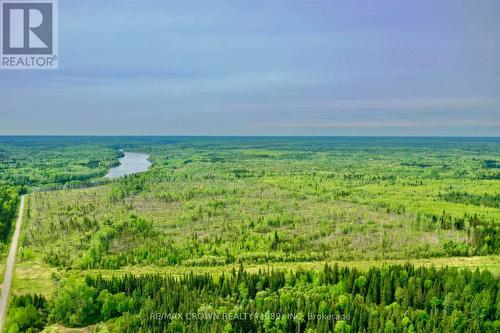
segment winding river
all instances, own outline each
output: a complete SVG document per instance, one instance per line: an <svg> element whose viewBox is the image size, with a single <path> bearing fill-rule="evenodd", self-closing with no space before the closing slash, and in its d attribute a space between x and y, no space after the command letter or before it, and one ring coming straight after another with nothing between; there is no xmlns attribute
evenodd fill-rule
<svg viewBox="0 0 500 333"><path fill-rule="evenodd" d="M152 163L148 160L149 156L148 154L142 153L124 152L125 156L119 159L120 165L109 170L108 174L104 177L110 179L114 179L137 173L143 172L148 170Z"/></svg>

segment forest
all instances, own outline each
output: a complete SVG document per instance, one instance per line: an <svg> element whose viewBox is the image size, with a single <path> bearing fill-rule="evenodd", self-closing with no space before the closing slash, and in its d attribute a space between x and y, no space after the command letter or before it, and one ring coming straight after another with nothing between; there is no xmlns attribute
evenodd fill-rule
<svg viewBox="0 0 500 333"><path fill-rule="evenodd" d="M17 213L20 191L19 187L5 186L0 186L0 242L5 243L11 231L12 223Z"/></svg>
<svg viewBox="0 0 500 333"><path fill-rule="evenodd" d="M373 268L364 273L354 269L326 266L321 271L271 272L246 273L243 268L218 276L190 274L179 277L152 275L105 278L101 277L71 278L61 281L55 293L53 301L47 301L44 296L20 296L14 298L8 327L10 332L42 329L49 320L60 322L70 327L86 326L104 321L109 324L100 332L319 332L497 332L500 328L500 309L496 305L500 296L500 282L490 273L470 270L417 268L411 265Z"/></svg>
<svg viewBox="0 0 500 333"><path fill-rule="evenodd" d="M500 140L492 138L352 138L224 137L42 138L0 139L0 180L4 245L8 240L20 193L27 193L25 216L7 324L10 332L57 331L63 327L85 328L95 332L492 332L500 330L500 296L498 292L500 269L499 197L500 179ZM149 171L112 181L102 180L108 169L117 165L123 150L147 153L152 164Z"/></svg>
<svg viewBox="0 0 500 333"><path fill-rule="evenodd" d="M10 137L0 136L0 252L1 256L6 256L6 248L12 229L12 223L17 213L19 196L40 187L52 185L64 185L101 178L109 168L117 164L117 159L121 153L116 149L96 143L95 139L89 138L46 137L42 139L38 137Z"/></svg>
<svg viewBox="0 0 500 333"><path fill-rule="evenodd" d="M117 158L122 154L114 145L113 138L71 137L14 137L0 136L0 184L7 184L26 187L31 189L51 185L69 184L75 182L97 179L105 175L109 168L118 164Z"/></svg>

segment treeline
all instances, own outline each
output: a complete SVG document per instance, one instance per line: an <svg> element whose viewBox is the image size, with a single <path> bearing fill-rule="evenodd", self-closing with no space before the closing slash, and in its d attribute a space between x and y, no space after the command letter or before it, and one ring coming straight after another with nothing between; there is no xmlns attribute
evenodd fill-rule
<svg viewBox="0 0 500 333"><path fill-rule="evenodd" d="M465 213L463 217L455 217L443 212L441 215L431 214L425 216L418 214L416 224L420 227L449 230L461 230L466 231L467 238L464 242L450 241L444 244L444 248L448 255L453 256L464 256L481 255L496 254L500 252L500 225L494 221L486 221L478 217L477 214L470 215Z"/></svg>
<svg viewBox="0 0 500 333"><path fill-rule="evenodd" d="M500 168L500 161L488 159L483 161L483 167L489 169Z"/></svg>
<svg viewBox="0 0 500 333"><path fill-rule="evenodd" d="M110 179L101 179L92 181L90 180L86 180L64 183L57 185L38 187L32 189L33 192L46 192L64 190L81 189L105 185L114 181Z"/></svg>
<svg viewBox="0 0 500 333"><path fill-rule="evenodd" d="M17 214L17 210L19 202L19 196L21 189L17 187L6 186L2 187L0 185L0 242L5 242L9 235L12 227L12 223Z"/></svg>
<svg viewBox="0 0 500 333"><path fill-rule="evenodd" d="M109 140L102 138L51 138L47 137L29 138L11 138L0 138L0 183L29 187L48 186L56 186L61 184L85 182L101 178L113 167L119 163L118 158L122 157L123 153L114 148L114 144L118 144L120 140Z"/></svg>
<svg viewBox="0 0 500 333"><path fill-rule="evenodd" d="M486 193L482 194L473 194L466 192L462 192L455 191L439 195L443 200L451 202L460 203L470 205L489 207L496 208L500 208L500 194L494 193L496 194L490 194Z"/></svg>
<svg viewBox="0 0 500 333"><path fill-rule="evenodd" d="M303 332L311 333L346 332L497 332L500 328L500 282L490 272L452 269L418 268L408 264L371 269L365 272L354 269L326 266L321 271L277 271L249 273L242 269L218 276L189 274L179 277L151 275L104 278L100 277L72 278L60 281L54 300L46 301L43 297L31 296L14 300L12 313L28 313L23 316L9 316L8 329L37 332L41 327L40 323L58 323L73 327L81 327L104 322L99 327L106 332ZM19 321L29 316L33 324Z"/></svg>

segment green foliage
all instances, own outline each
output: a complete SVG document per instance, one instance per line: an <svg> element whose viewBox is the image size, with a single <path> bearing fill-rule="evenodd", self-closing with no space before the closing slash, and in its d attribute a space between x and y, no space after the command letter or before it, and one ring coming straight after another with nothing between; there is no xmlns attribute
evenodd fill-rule
<svg viewBox="0 0 500 333"><path fill-rule="evenodd" d="M459 192L453 191L448 193L440 195L442 196L440 197L447 201L459 203L468 204L478 206L483 206L487 207L500 208L500 194L494 193L496 194L490 194L486 193L482 194L473 194L466 192Z"/></svg>
<svg viewBox="0 0 500 333"><path fill-rule="evenodd" d="M109 293L106 289L100 292L97 298L97 302L101 304L101 310L100 312L102 320L106 321L112 318L120 315L125 312L130 312L134 308L133 299L128 297L123 293L113 294Z"/></svg>
<svg viewBox="0 0 500 333"><path fill-rule="evenodd" d="M250 264L336 260L340 261L421 258L496 254L500 252L499 209L494 207L498 182L480 180L482 172L491 171L482 164L486 153L493 161L500 152L500 145L495 141L464 140L458 143L443 139L384 139L370 140L333 138L275 139L256 138L240 139L205 139L185 138L164 146L148 138L134 147L150 152L154 165L149 172L124 178L111 184L90 189L33 194L30 206L34 213L29 219L24 244L55 267L101 268L114 269L131 265L173 266L208 266L243 263Z"/></svg>
<svg viewBox="0 0 500 333"><path fill-rule="evenodd" d="M498 296L500 289L500 281L487 272L454 269L416 268L410 265L373 268L363 274L357 270L326 265L322 271L298 271L293 273L278 271L248 273L241 269L237 272L217 276L190 274L179 277L151 275L137 276L128 275L108 278L87 276L85 280L75 279L62 280L50 312L54 321L73 326L83 326L94 323L106 322L106 330L117 332L131 331L176 332L385 332L494 332L500 319ZM333 287L340 284L344 286L340 294L331 292ZM292 273L293 278L285 278Z"/></svg>
<svg viewBox="0 0 500 333"><path fill-rule="evenodd" d="M181 332L493 332L499 328L498 280L488 273L402 266L375 268L368 271L327 267L323 271L273 272L272 266L306 262L402 259L500 254L500 208L498 204L500 141L495 139L399 138L19 138L9 142L0 138L0 204L0 227L7 238L17 209L19 193L35 187L61 189L53 192L38 192L29 194L20 260L40 260L63 277L54 296L42 306L26 304L11 308L9 319L12 330L28 330L27 321L56 323L77 327L100 323L97 329L114 332L158 331ZM130 148L150 153L153 165L150 171L93 187L121 155L117 148ZM84 281L72 277L75 271L126 268L140 273L143 266L183 272L211 266L216 275L91 277ZM210 320L150 319L151 314L164 312L267 313L294 313L294 317ZM222 274L222 265L259 265L270 268L267 272ZM334 316L328 320L319 320L317 314Z"/></svg>
<svg viewBox="0 0 500 333"><path fill-rule="evenodd" d="M65 281L63 283L57 290L54 300L54 304L52 314L55 321L60 322L71 327L84 326L88 324L97 318L98 307L96 298L97 296L95 289L87 285L83 280L72 277Z"/></svg>
<svg viewBox="0 0 500 333"><path fill-rule="evenodd" d="M32 187L46 187L61 184L82 182L99 178L106 174L109 168L117 164L122 153L112 147L118 140L101 138L67 137L0 137L0 185L5 184ZM127 143L131 140L122 140Z"/></svg>
<svg viewBox="0 0 500 333"><path fill-rule="evenodd" d="M45 298L37 295L30 296L29 294L24 296L14 296L10 306L9 317L6 326L6 332L10 333L23 332L30 332L32 333L41 332L47 323L49 307Z"/></svg>
<svg viewBox="0 0 500 333"><path fill-rule="evenodd" d="M20 189L18 188L7 186L0 186L0 241L5 242L9 235L12 228L14 218L17 214L17 210L19 202L19 195Z"/></svg>

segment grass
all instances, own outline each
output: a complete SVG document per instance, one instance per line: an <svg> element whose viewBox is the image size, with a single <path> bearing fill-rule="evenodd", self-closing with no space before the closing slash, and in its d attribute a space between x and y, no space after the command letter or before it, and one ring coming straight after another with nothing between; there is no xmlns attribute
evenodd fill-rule
<svg viewBox="0 0 500 333"><path fill-rule="evenodd" d="M292 142L254 139L235 141L221 139L199 140L163 145L146 145L134 149L149 152L154 163L150 171L98 187L33 193L28 196L18 258L14 273L13 290L15 294L42 294L51 300L59 280L72 275L134 275L155 274L179 276L191 272L217 275L243 266L250 272L270 270L320 270L326 263L364 270L385 265L411 263L417 266L453 267L488 270L500 278L500 258L498 250L498 232L492 234L500 218L500 209L495 208L500 179L495 179L496 170L484 167L483 159L500 160L500 147L498 143L484 144L440 142L421 146L396 143L348 143L296 141ZM459 202L448 200L450 193L464 193ZM51 326L48 330L71 331L59 326ZM483 194L488 201L480 201Z"/></svg>
<svg viewBox="0 0 500 333"><path fill-rule="evenodd" d="M56 288L56 280L72 274L83 276L87 275L94 276L100 275L104 277L118 276L128 274L137 275L154 274L180 276L192 272L219 275L223 273L230 273L233 269L238 270L240 266L235 264L231 265L198 267L180 266L163 267L149 266L129 266L118 269L91 269L67 271L51 267L38 260L31 260L16 264L13 285L13 289L16 295L31 294L39 294L49 297L53 296ZM460 257L446 258L438 258L402 260L362 261L343 262L335 261L313 262L257 264L243 266L245 270L252 273L260 271L275 270L291 271L301 270L321 270L325 264L354 268L364 271L374 267L410 263L418 267L450 267L485 270L491 271L495 276L500 277L500 256L493 256Z"/></svg>
<svg viewBox="0 0 500 333"><path fill-rule="evenodd" d="M468 246L471 255L473 233L470 229L444 228L429 216L458 219L475 214L482 221L496 221L500 219L500 209L464 203L444 201L442 194L452 191L495 194L500 185L500 180L477 179L490 169L481 169L483 158L494 159L500 152L495 144L490 147L490 155L484 156L469 143L459 146L443 143L418 147L409 152L405 143L381 142L379 147L365 143L359 146L353 141L349 145L302 141L292 148L279 140L257 141L214 140L145 147L154 163L150 172L110 184L93 188L34 193L30 195L22 238L21 276L30 276L33 266L49 278L52 271L90 269L114 272L126 271L139 272L159 271L177 274L188 269L207 271L229 269L242 263L247 267L266 267L269 262L275 267L317 266L324 262L339 262L358 266L412 260L442 264L458 260L449 256L444 244L453 243ZM34 289L43 290L46 284L21 278L21 291L32 282ZM475 258L472 262L497 271L497 256L486 264ZM459 263L467 266L469 261L462 259Z"/></svg>

